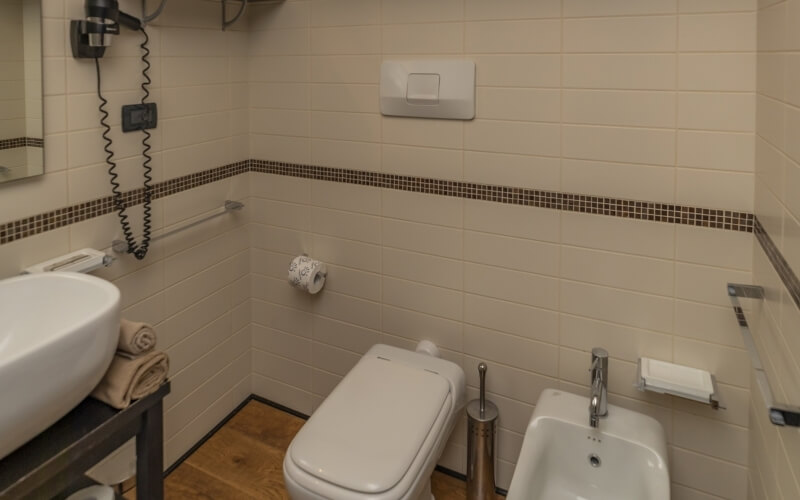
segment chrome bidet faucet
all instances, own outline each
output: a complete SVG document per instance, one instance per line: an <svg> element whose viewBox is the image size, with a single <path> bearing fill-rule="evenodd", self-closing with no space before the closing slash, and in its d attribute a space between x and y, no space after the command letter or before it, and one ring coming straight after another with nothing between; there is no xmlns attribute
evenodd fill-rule
<svg viewBox="0 0 800 500"><path fill-rule="evenodd" d="M589 410L590 422L590 426L594 428L598 427L600 418L607 416L607 392L608 370L608 353L605 349L599 348L592 348L592 355L591 378L591 390Z"/></svg>

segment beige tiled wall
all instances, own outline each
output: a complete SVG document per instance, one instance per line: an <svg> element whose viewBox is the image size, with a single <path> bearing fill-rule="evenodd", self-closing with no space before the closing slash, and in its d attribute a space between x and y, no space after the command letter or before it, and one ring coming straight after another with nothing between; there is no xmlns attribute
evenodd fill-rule
<svg viewBox="0 0 800 500"><path fill-rule="evenodd" d="M478 359L490 363L489 391L501 411L499 485L507 488L526 424L541 389L554 386L585 393L590 348L599 344L611 351L611 402L653 415L664 425L670 445L674 499L745 498L748 456L767 453L776 458L774 428L757 427L766 441L748 439L750 379L739 369L748 362L723 290L726 281L750 281L752 268L774 283L770 268L748 234L514 206L255 173L249 173L156 201L154 225L161 231L216 209L226 199L245 199L248 209L157 243L144 263L124 257L101 273L122 288L125 315L155 323L173 360L173 390L166 411L167 461L175 460L251 391L310 414L364 351L377 341L411 348L421 338L431 339L467 371L470 397L476 396ZM150 29L155 99L160 103L160 126L154 133L155 179L162 180L250 157L745 210L753 208L753 157L789 158L795 150L767 113L792 110L777 98L760 98L756 117L756 6L753 0L564 1L478 0L288 0L277 5L251 5L248 22L220 32L217 1L170 0L163 16ZM68 57L66 19L81 17L81 0L44 1L44 93L47 163L44 177L0 186L0 223L108 194L91 63ZM377 107L379 64L384 57L468 57L477 62L477 119L459 122L381 117ZM703 406L633 390L634 363L642 355L708 369L717 375L728 411L714 412ZM11 276L24 266L85 246L104 248L120 233L113 214L0 246L0 275ZM139 96L138 35L124 33L103 61L104 90L113 110ZM768 230L790 235L784 215L797 206L791 196L774 194L800 176L771 167L756 186L757 206ZM329 262L329 281L320 296L308 297L286 286L284 273L291 257L303 251ZM125 187L139 181L137 135L113 134ZM442 464L463 471L465 444L463 424L451 441ZM773 74L758 85L781 90L791 103L792 87ZM752 139L757 122L761 136L786 146L775 154ZM755 469L786 480L789 461ZM776 30L761 29L758 42L784 40ZM768 63L792 74L789 53ZM792 309L782 306L774 324L789 325ZM797 445L783 435L785 454L798 457ZM784 19L766 8L758 21ZM127 0L122 7L137 15L140 2ZM775 4L795 13L795 0ZM779 241L793 249L791 236Z"/></svg>
<svg viewBox="0 0 800 500"><path fill-rule="evenodd" d="M172 392L165 405L166 460L171 464L250 393L249 241L247 212L220 218L154 244L144 262L125 255L98 275L112 280L122 291L123 316L153 323L160 334L158 346L171 354ZM159 104L159 127L153 131L154 178L159 181L247 158L247 83L241 56L246 50L246 33L236 30L222 32L219 28L219 3L200 0L170 0L162 17L149 28L154 100ZM43 7L44 88L46 161L44 176L0 186L0 220L7 221L110 194L100 135L94 64L91 60L73 60L69 51L67 19L83 17L83 0L44 0ZM124 190L141 184L140 133L120 134L120 105L139 101L141 77L140 34L123 30L101 62L104 94L109 99L114 143ZM88 246L108 250L111 240L122 236L114 213L0 246L0 275L12 276L28 265ZM241 175L154 202L154 227L160 232L221 207L224 199L244 199L248 195L247 178ZM121 1L122 9L140 17L141 1ZM140 209L134 209L132 218L139 219Z"/></svg>
<svg viewBox="0 0 800 500"><path fill-rule="evenodd" d="M757 111L755 212L773 240L796 273L800 272L800 206L797 202L800 191L800 156L796 147L800 134L800 37L800 4L797 0L763 1L759 2L758 21L758 100ZM760 246L756 244L753 266L754 282L765 287L767 298L755 322L754 332L773 390L781 401L800 401L800 336L800 311L790 297ZM750 499L787 499L800 497L800 431L795 428L781 428L773 426L766 417L766 408L758 393L754 391L751 407L750 452Z"/></svg>
<svg viewBox="0 0 800 500"><path fill-rule="evenodd" d="M501 409L498 484L507 488L529 416L542 388L555 387L586 393L590 348L603 345L611 352L611 402L653 415L663 424L670 444L674 499L715 498L744 499L747 495L749 378L740 368L749 362L723 287L727 281L750 281L753 256L750 234L572 213L263 174L252 178L253 387L256 393L310 414L366 349L377 341L411 348L419 339L434 339L447 357L465 366L471 398L476 395L478 360L489 362L489 395ZM653 1L317 0L288 0L282 4L254 6L249 13L250 157L330 166L745 210L752 210L755 112L756 1ZM467 57L477 64L477 118L468 122L382 117L377 109L380 60L407 57ZM700 405L634 390L637 357L647 356L711 370L717 376L728 411L716 412ZM285 286L286 265L294 255L304 252L329 263L329 279L321 295L310 297ZM459 427L441 463L464 471L465 428Z"/></svg>

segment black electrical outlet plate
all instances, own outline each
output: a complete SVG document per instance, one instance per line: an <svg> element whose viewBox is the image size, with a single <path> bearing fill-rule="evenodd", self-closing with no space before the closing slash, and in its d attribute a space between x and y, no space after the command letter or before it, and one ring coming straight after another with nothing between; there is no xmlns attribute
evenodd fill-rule
<svg viewBox="0 0 800 500"><path fill-rule="evenodd" d="M157 124L157 107L156 103L145 103L147 104L124 105L122 108L122 128L123 132L128 132L155 128Z"/></svg>

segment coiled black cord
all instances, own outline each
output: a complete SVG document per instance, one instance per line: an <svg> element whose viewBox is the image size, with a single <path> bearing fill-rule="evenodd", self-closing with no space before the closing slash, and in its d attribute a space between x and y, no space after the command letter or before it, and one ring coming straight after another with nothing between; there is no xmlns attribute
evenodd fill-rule
<svg viewBox="0 0 800 500"><path fill-rule="evenodd" d="M143 223L143 239L142 244L139 248L142 257L136 256L140 261L146 254L150 243L152 210L151 212L152 190L152 168L150 164L152 159L149 153L151 149L149 142L151 134L143 125L142 130L144 136L142 140L144 162L143 160L144 190ZM149 76L149 72L151 65L148 58L150 54L148 46L149 38L143 26L139 28L144 37L144 39L140 46L143 51L141 59L145 66L142 71L142 75L144 80L141 85L143 93L141 104L145 104L150 95L149 86L152 80Z"/></svg>
<svg viewBox="0 0 800 500"><path fill-rule="evenodd" d="M138 244L135 239L128 218L124 197L121 191L116 170L117 165L114 159L114 154L111 148L113 142L109 135L111 128L107 122L109 114L105 108L108 102L103 96L101 90L101 79L99 58L95 58L95 62L97 78L97 94L101 102L99 109L102 115L100 122L103 129L102 137L105 143L104 147L112 191L114 207L118 215L128 249L128 253L133 254L136 259L142 260L147 254L151 237L152 168L150 164L152 157L148 154L151 148L149 141L151 134L143 127L143 155L145 159L143 163L144 175L144 201L142 243ZM142 72L144 80L141 86L144 93L140 103L145 104L150 94L148 86L152 83L148 73L151 66L148 59L150 52L147 46L149 38L143 27L139 29L145 37L140 46L143 50L142 61L146 64Z"/></svg>

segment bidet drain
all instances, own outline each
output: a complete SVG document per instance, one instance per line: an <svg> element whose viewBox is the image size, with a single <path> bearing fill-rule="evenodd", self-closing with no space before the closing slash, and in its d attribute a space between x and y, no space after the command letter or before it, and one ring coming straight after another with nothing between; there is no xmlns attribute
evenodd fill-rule
<svg viewBox="0 0 800 500"><path fill-rule="evenodd" d="M597 468L601 466L601 460L599 456L595 454L590 454L588 457L589 462L592 467Z"/></svg>

